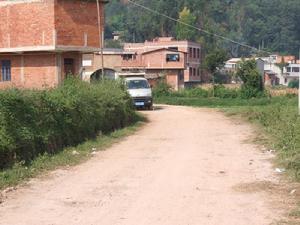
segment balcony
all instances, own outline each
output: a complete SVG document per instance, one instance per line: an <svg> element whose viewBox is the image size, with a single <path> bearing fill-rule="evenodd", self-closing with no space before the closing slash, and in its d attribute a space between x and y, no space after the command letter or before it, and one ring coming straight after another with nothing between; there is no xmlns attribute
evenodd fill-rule
<svg viewBox="0 0 300 225"><path fill-rule="evenodd" d="M134 69L136 68L141 69L139 68L144 68L141 55L131 54L124 54L122 57L121 67L124 69Z"/></svg>

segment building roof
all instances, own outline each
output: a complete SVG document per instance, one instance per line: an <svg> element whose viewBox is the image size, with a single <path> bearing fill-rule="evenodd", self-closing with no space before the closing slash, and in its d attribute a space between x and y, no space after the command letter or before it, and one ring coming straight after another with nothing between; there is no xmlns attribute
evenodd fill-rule
<svg viewBox="0 0 300 225"><path fill-rule="evenodd" d="M158 48L160 49L156 49L148 51L142 53L143 55L148 54L159 51L167 51L174 52L178 52L182 53L187 54L187 52L177 50L165 48Z"/></svg>

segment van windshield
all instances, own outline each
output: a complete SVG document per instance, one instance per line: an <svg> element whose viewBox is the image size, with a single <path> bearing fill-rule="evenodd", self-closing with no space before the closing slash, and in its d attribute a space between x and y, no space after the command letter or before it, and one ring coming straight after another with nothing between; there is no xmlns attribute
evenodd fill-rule
<svg viewBox="0 0 300 225"><path fill-rule="evenodd" d="M127 88L130 89L146 89L150 88L148 82L145 80L129 80L131 81L127 81Z"/></svg>

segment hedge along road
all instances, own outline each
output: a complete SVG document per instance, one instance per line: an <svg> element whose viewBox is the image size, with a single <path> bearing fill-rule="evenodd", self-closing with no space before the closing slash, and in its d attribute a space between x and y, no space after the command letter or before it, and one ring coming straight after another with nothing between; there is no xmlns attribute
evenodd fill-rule
<svg viewBox="0 0 300 225"><path fill-rule="evenodd" d="M163 106L162 109L150 112L145 112L149 118L150 122L136 134L115 145L106 151L100 152L87 162L74 168L55 171L45 178L32 180L29 184L10 194L5 202L0 205L0 224L7 225L137 225L216 225L220 224L241 225L267 225L283 216L278 197L264 190L276 185L280 181L270 163L271 153L264 153L255 146L246 141L253 135L253 131L248 125L240 124L212 109L200 109L172 106Z"/></svg>

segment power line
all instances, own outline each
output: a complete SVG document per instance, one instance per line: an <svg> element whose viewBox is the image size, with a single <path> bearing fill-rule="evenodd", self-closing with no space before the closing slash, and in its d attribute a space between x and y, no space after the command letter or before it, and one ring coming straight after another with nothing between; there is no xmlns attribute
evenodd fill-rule
<svg viewBox="0 0 300 225"><path fill-rule="evenodd" d="M250 49L260 52L264 52L269 54L273 54L270 52L258 49L255 47L245 44L239 42L223 36L218 34L216 34L198 27L192 25L171 17L165 14L159 12L143 5L135 2L131 0L126 0L130 3L152 13L162 16L168 19L186 26L199 31L203 33L205 33L224 40Z"/></svg>

